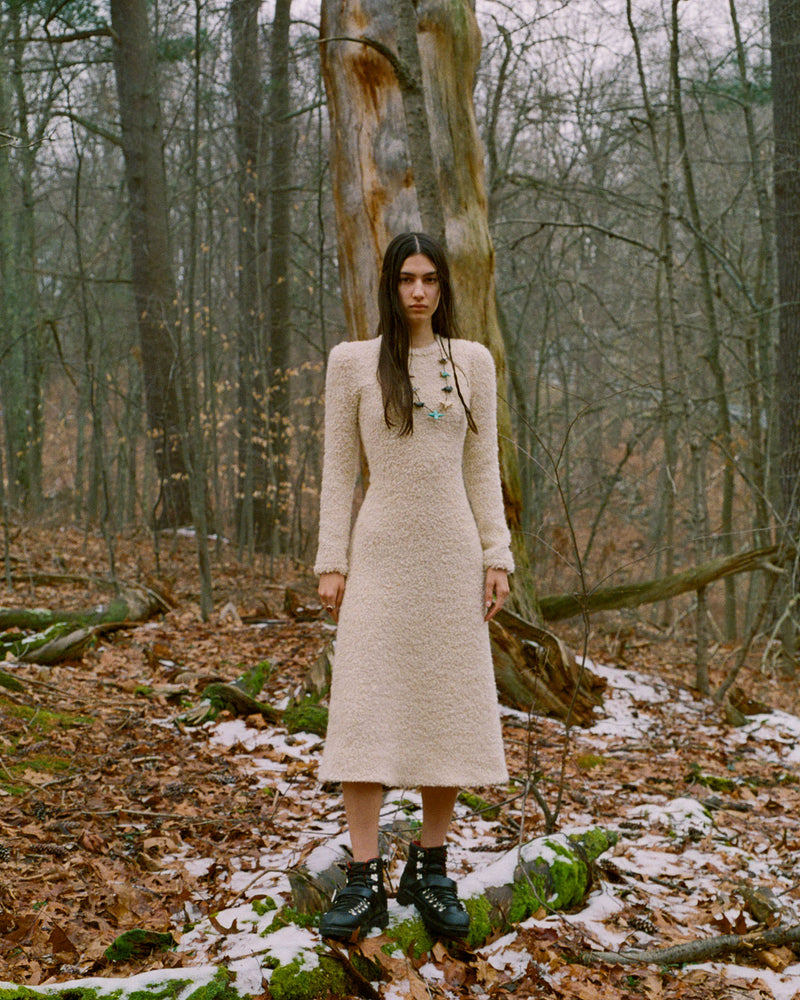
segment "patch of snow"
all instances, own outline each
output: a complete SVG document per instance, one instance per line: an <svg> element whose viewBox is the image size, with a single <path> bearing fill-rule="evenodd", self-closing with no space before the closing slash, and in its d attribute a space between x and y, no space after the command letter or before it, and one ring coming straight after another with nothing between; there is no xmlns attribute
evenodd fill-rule
<svg viewBox="0 0 800 1000"><path fill-rule="evenodd" d="M197 989L208 985L214 978L218 970L216 966L199 966L192 968L159 969L123 978L87 978L25 987L46 996L51 993L70 989L91 988L101 996L109 994L118 994L121 1000L131 993L172 980L190 980L190 984L179 994L176 1000L182 1000ZM0 981L0 988L14 990L20 989L18 985Z"/></svg>
<svg viewBox="0 0 800 1000"><path fill-rule="evenodd" d="M529 954L523 950L514 950L512 946L517 941L518 933L514 931L496 940L486 947L477 950L477 954L484 958L495 970L507 972L513 977L522 976L530 960Z"/></svg>
<svg viewBox="0 0 800 1000"><path fill-rule="evenodd" d="M349 836L346 831L314 848L305 860L305 866L311 874L316 875L343 860L348 856L344 849L344 844L349 842Z"/></svg>
<svg viewBox="0 0 800 1000"><path fill-rule="evenodd" d="M665 806L659 806L651 803L636 807L629 813L633 817L644 817L655 823L665 826L679 836L684 837L689 835L693 831L697 831L704 835L709 833L713 826L713 820L698 800L682 797L669 801Z"/></svg>
<svg viewBox="0 0 800 1000"><path fill-rule="evenodd" d="M287 965L300 958L300 968L310 970L319 966L319 958L315 949L320 943L319 935L309 929L290 924L277 930L266 938L261 938L262 946L268 948L269 955L278 961L280 965Z"/></svg>
<svg viewBox="0 0 800 1000"><path fill-rule="evenodd" d="M234 977L238 992L252 996L263 994L265 974L268 970L263 969L261 956L230 960L227 964L228 970Z"/></svg>
<svg viewBox="0 0 800 1000"><path fill-rule="evenodd" d="M215 863L215 859L211 858L196 858L186 857L181 859L185 871L197 877L202 877L208 874L210 870ZM166 857L164 860L169 861Z"/></svg>
<svg viewBox="0 0 800 1000"><path fill-rule="evenodd" d="M578 912L553 914L541 919L530 918L519 926L527 928L559 927L563 921L583 928L589 937L593 939L601 950L616 950L630 937L630 930L616 931L606 923L607 919L624 909L624 904L609 891L603 890L591 893L584 908Z"/></svg>
<svg viewBox="0 0 800 1000"><path fill-rule="evenodd" d="M795 1000L800 994L800 963L789 966L779 973L765 968L754 968L724 963L704 963L691 966L692 969L712 971L723 975L730 981L747 980L754 985L760 983L771 990L774 1000Z"/></svg>
<svg viewBox="0 0 800 1000"><path fill-rule="evenodd" d="M565 834L555 834L545 838L537 838L523 844L521 848L514 848L506 852L493 862L473 871L459 882L459 895L463 898L469 898L483 893L488 888L514 882L514 871L519 861L525 862L540 858L547 864L555 860L560 856L546 841L570 846Z"/></svg>
<svg viewBox="0 0 800 1000"><path fill-rule="evenodd" d="M444 972L430 961L421 966L418 970L419 973L423 978L433 980L442 980L444 977Z"/></svg>

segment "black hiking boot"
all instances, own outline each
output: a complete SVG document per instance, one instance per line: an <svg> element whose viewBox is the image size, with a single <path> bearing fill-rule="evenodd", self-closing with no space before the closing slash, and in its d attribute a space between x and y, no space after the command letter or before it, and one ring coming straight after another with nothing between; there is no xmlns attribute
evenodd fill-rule
<svg viewBox="0 0 800 1000"><path fill-rule="evenodd" d="M415 905L427 930L434 936L449 938L462 938L468 934L470 919L456 892L456 883L446 875L446 846L425 848L415 841L410 844L408 861L401 876L396 897L399 905Z"/></svg>
<svg viewBox="0 0 800 1000"><path fill-rule="evenodd" d="M388 923L387 901L383 880L383 860L379 856L366 862L348 862L345 869L348 882L334 895L330 908L321 916L319 929L321 936L354 943L373 927L385 928Z"/></svg>

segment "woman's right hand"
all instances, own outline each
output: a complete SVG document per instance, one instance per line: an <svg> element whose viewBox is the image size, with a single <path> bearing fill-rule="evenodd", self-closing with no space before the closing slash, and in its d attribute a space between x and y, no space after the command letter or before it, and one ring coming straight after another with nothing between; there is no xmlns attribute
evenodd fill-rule
<svg viewBox="0 0 800 1000"><path fill-rule="evenodd" d="M319 578L318 592L324 608L330 614L334 621L338 623L339 610L344 594L346 578L342 573L322 573Z"/></svg>

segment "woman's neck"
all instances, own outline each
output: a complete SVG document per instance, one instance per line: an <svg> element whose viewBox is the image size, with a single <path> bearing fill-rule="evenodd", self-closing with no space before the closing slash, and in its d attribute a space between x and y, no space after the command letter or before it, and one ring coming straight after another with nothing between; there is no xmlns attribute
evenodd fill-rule
<svg viewBox="0 0 800 1000"><path fill-rule="evenodd" d="M431 324L425 324L418 327L411 326L409 330L409 340L410 348L415 349L419 349L429 346L435 342L435 336Z"/></svg>

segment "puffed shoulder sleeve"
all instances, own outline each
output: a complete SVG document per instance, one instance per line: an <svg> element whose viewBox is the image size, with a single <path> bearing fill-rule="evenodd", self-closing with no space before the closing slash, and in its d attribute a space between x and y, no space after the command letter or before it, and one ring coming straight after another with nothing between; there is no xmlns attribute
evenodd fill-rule
<svg viewBox="0 0 800 1000"><path fill-rule="evenodd" d="M510 548L510 533L506 522L502 494L498 452L496 372L492 356L484 346L474 342L470 344L471 354L468 367L470 384L470 407L477 426L477 434L467 429L463 460L464 479L468 497L478 529L483 551L483 569L495 568L513 572L514 564Z"/></svg>
<svg viewBox="0 0 800 1000"><path fill-rule="evenodd" d="M348 555L353 495L359 468L358 391L355 364L347 342L334 347L329 355L325 392L325 413L324 450L319 525L319 542L314 571L317 575L329 572L338 572L346 575L348 571Z"/></svg>

